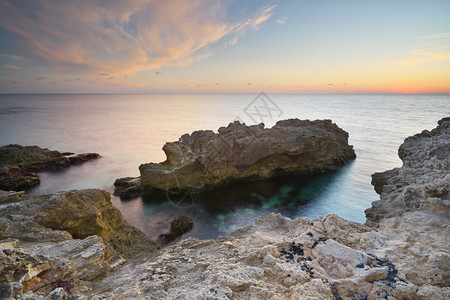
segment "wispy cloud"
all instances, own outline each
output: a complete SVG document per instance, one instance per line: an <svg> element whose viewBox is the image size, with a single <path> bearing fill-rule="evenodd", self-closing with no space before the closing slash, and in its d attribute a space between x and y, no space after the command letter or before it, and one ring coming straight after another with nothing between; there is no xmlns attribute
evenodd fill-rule
<svg viewBox="0 0 450 300"><path fill-rule="evenodd" d="M421 37L423 39L437 39L446 38L450 38L450 33L437 33L439 34L434 34Z"/></svg>
<svg viewBox="0 0 450 300"><path fill-rule="evenodd" d="M246 16L245 19L231 22L227 19L225 2L218 0L195 0L191 1L173 0L112 0L106 5L96 1L65 1L37 0L31 5L24 5L14 1L0 0L0 27L24 38L28 43L29 57L45 61L47 65L55 69L88 74L92 76L103 73L114 76L136 73L143 70L156 69L166 65L177 66L189 65L211 55L211 46L225 37L235 41L249 31L259 29L261 25L271 17L274 6L265 8ZM4 57L12 58L11 54Z"/></svg>
<svg viewBox="0 0 450 300"><path fill-rule="evenodd" d="M14 60L23 60L25 59L21 56L6 54L0 54L1 57L3 57Z"/></svg>
<svg viewBox="0 0 450 300"><path fill-rule="evenodd" d="M247 19L246 21L237 23L233 26L229 28L229 33L233 33L231 39L225 44L231 46L236 44L238 40L244 36L249 30L258 30L264 22L265 22L273 15L273 9L277 6L275 5L263 8L252 18Z"/></svg>
<svg viewBox="0 0 450 300"><path fill-rule="evenodd" d="M43 80L47 78L43 76L34 78L36 80Z"/></svg>
<svg viewBox="0 0 450 300"><path fill-rule="evenodd" d="M10 65L5 65L5 68L7 68L15 70L21 69L22 67L12 64L8 64Z"/></svg>
<svg viewBox="0 0 450 300"><path fill-rule="evenodd" d="M287 17L283 17L283 18L277 20L277 23L281 25L284 25L287 20Z"/></svg>
<svg viewBox="0 0 450 300"><path fill-rule="evenodd" d="M412 56L406 59L395 61L394 64L403 68L411 68L415 67L419 64L420 64L433 61L437 61L450 60L450 52L428 52L417 50L419 51L413 51Z"/></svg>

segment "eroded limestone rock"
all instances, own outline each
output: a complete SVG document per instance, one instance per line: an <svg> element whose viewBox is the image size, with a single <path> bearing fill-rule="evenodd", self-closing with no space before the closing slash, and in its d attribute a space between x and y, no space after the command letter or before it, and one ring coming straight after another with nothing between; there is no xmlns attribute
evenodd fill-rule
<svg viewBox="0 0 450 300"><path fill-rule="evenodd" d="M0 299L14 299L23 295L28 299L43 299L39 294L53 300L58 295L68 300L74 294L85 295L90 288L92 281L101 278L124 263L126 259L141 253L153 253L157 248L156 244L145 237L143 233L126 223L119 211L111 204L109 193L98 190L85 190L56 193L52 195L25 195L16 192L16 201L12 201L12 193L7 193L8 200L0 205L0 275ZM63 291L57 289L62 287Z"/></svg>
<svg viewBox="0 0 450 300"><path fill-rule="evenodd" d="M38 223L39 219L25 217L13 210L0 216L0 246L4 249L0 256L1 277L0 290L36 299L44 299L37 294L42 291L43 295L59 297L80 297L84 299L424 299L450 299L449 268L449 227L448 166L449 120L441 120L437 129L407 139L398 152L405 164L401 167L374 177L374 185L381 194L381 200L374 202L373 207L367 210L367 224L351 222L332 214L313 220L306 218L290 219L274 214L256 219L253 224L235 231L226 238L220 237L215 240L186 239L151 254L136 256L122 265L109 243L96 235L74 241L68 232L48 228ZM33 205L29 205L26 197L16 202L2 204L0 208L15 207L33 211ZM18 221L32 229L25 233L11 224ZM64 228L77 228L77 221L67 221ZM40 237L51 240L48 245L37 242ZM18 263L14 265L8 255L16 255ZM109 274L106 278L96 274ZM50 277L58 280L51 283ZM84 201L76 200L75 205ZM62 264L65 258L68 264ZM75 267L66 269L67 265Z"/></svg>
<svg viewBox="0 0 450 300"><path fill-rule="evenodd" d="M251 225L231 233L229 237L206 241L190 238L161 250L154 256L130 262L93 286L95 299L106 299L116 296L138 299L148 298L153 299L195 298L208 299L450 299L449 274L450 258L448 190L449 178L449 119L440 121L437 129L406 139L399 152L404 163L402 167L374 176L374 186L381 194L381 200L374 202L373 207L367 210L367 225L347 221L333 214L314 220L303 218L292 220L274 214L258 219Z"/></svg>
<svg viewBox="0 0 450 300"><path fill-rule="evenodd" d="M272 128L265 129L263 124L248 126L237 121L219 129L217 134L210 130L194 132L190 135L185 133L178 141L164 144L163 149L167 157L166 161L158 164L152 163L144 164L139 167L141 175L141 181L143 192L150 193L168 190L178 192L196 192L237 181L252 179L261 179L283 174L296 173L302 174L319 173L335 168L355 158L355 153L352 146L348 145L348 133L338 127L329 120L319 120L313 121L305 120L292 119L277 122ZM125 187L136 189L139 185L133 184Z"/></svg>

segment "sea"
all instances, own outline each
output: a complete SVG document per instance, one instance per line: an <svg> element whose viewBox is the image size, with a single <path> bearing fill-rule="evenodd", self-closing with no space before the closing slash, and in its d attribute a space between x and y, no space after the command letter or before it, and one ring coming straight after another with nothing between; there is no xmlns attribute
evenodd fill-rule
<svg viewBox="0 0 450 300"><path fill-rule="evenodd" d="M450 116L450 94L444 94L266 94L261 92L254 94L30 94L0 95L0 144L36 145L58 151L79 153L94 152L101 154L101 158L62 170L40 173L41 184L26 193L46 194L77 189L98 188L113 192L113 183L117 178L139 176L139 164L164 161L166 157L162 149L164 143L178 140L181 135L198 130L216 130L236 120L250 125L262 123L271 128L278 120L293 118L306 119L330 119L349 133L349 143L354 146L357 158L339 169L322 175L300 176L237 184L199 195L195 194L180 198L169 195L122 200L112 195L111 201L119 209L126 220L154 240L167 231L171 220L181 216L191 218L194 223L193 229L183 236L205 239L227 236L230 232L252 223L255 218L278 212L288 218L308 217L312 219L332 213L355 222L365 222L364 210L370 207L372 202L379 199L371 184L371 174L402 166L397 151L404 139L425 129L432 130L441 118Z"/></svg>

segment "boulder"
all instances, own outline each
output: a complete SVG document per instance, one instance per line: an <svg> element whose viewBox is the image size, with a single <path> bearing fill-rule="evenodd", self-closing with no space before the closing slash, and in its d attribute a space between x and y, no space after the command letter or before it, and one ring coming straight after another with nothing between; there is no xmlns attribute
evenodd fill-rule
<svg viewBox="0 0 450 300"><path fill-rule="evenodd" d="M160 235L160 239L161 239L163 243L167 243L173 241L184 234L190 231L193 227L193 223L191 219L182 216L175 219L171 221L170 226L169 232L165 234Z"/></svg>
<svg viewBox="0 0 450 300"><path fill-rule="evenodd" d="M265 129L263 124L248 126L237 121L219 129L217 134L210 130L202 131L195 131L191 135L185 134L177 141L164 144L163 150L167 157L166 161L158 164L153 163L143 164L139 167L141 175L141 182L144 192L149 193L165 191L184 192L199 192L206 189L211 189L237 181L269 178L269 177L288 174L303 174L320 173L338 167L356 157L352 146L348 145L348 133L341 129L330 120L319 120L313 121L292 119L277 122L272 128Z"/></svg>

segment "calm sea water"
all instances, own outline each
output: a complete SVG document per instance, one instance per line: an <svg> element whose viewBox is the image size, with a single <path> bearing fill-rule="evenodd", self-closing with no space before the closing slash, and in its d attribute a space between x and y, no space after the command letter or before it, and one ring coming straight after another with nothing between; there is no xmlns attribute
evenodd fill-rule
<svg viewBox="0 0 450 300"><path fill-rule="evenodd" d="M396 151L405 138L426 129L433 129L440 118L450 115L450 95L295 95L273 94L267 96L272 100L265 103L252 94L226 95L163 95L71 94L67 95L0 95L0 145L15 143L23 145L37 145L61 151L81 152L96 152L102 155L100 159L60 171L40 173L42 184L27 192L41 194L73 189L99 188L111 191L114 180L122 177L139 175L138 167L141 163L162 161L166 159L162 149L165 142L178 140L181 135L200 129L215 130L238 118L250 125L263 120L267 127L272 126L277 120L290 118L311 119L331 119L350 134L349 142L353 145L358 156L356 160L336 171L319 176L284 178L262 182L244 183L187 199L180 204L170 198L141 198L125 201L112 197L113 204L118 207L129 223L137 227L154 239L167 230L170 220L179 216L186 216L193 219L195 228L185 236L213 238L249 224L257 217L277 212L292 218L303 216L314 218L330 213L335 213L347 219L360 222L365 222L364 210L378 197L370 183L372 173L401 166ZM251 115L254 106L260 107L261 116ZM270 116L266 107L272 108Z"/></svg>

